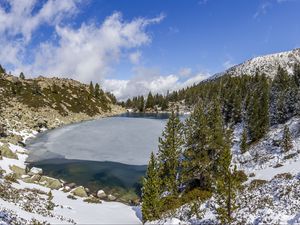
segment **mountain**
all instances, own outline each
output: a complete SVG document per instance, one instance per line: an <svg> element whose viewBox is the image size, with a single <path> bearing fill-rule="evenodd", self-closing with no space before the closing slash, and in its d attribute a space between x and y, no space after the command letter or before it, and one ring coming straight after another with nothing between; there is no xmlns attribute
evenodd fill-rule
<svg viewBox="0 0 300 225"><path fill-rule="evenodd" d="M269 77L273 78L277 72L278 66L279 66L287 70L290 75L293 71L293 67L296 63L300 63L300 48L298 48L288 51L256 57L248 60L240 64L234 66L228 69L223 72L216 74L211 78L219 77L225 74L229 74L232 76L239 76L244 74L247 75L255 75L256 71L261 71L259 72L264 73Z"/></svg>

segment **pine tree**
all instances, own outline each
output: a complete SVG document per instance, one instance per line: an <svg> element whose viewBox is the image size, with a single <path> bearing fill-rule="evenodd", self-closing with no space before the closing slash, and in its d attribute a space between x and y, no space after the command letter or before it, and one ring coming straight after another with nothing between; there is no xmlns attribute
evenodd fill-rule
<svg viewBox="0 0 300 225"><path fill-rule="evenodd" d="M237 208L236 201L236 197L238 190L240 186L240 182L236 175L237 171L235 166L233 170L231 167L231 162L232 158L231 151L231 143L230 130L225 135L226 143L223 148L218 161L218 175L216 179L216 200L218 204L217 210L218 218L222 224L230 224L233 220L233 213Z"/></svg>
<svg viewBox="0 0 300 225"><path fill-rule="evenodd" d="M94 92L94 96L97 98L99 98L100 94L100 86L97 82L95 85Z"/></svg>
<svg viewBox="0 0 300 225"><path fill-rule="evenodd" d="M148 107L150 109L154 107L154 100L153 96L151 92L149 92L147 99L145 108L147 109Z"/></svg>
<svg viewBox="0 0 300 225"><path fill-rule="evenodd" d="M25 79L25 76L23 72L21 72L19 76L20 79Z"/></svg>
<svg viewBox="0 0 300 225"><path fill-rule="evenodd" d="M293 146L291 138L291 134L288 126L285 126L284 128L282 140L282 143L281 143L283 151L286 152L288 152Z"/></svg>
<svg viewBox="0 0 300 225"><path fill-rule="evenodd" d="M246 152L247 150L247 130L245 127L244 129L241 137L240 150L242 154Z"/></svg>
<svg viewBox="0 0 300 225"><path fill-rule="evenodd" d="M89 91L91 96L95 95L94 94L94 86L92 81L91 80L89 87Z"/></svg>
<svg viewBox="0 0 300 225"><path fill-rule="evenodd" d="M0 66L0 74L6 73L6 71L2 66L1 64Z"/></svg>
<svg viewBox="0 0 300 225"><path fill-rule="evenodd" d="M182 165L183 163L182 179L184 183L190 186L195 187L199 187L205 189L209 189L211 182L211 176L210 172L208 168L210 163L208 151L207 147L208 145L208 125L205 111L203 102L199 102L196 106L193 112L190 117L186 120L185 125L185 150L183 154L184 155Z"/></svg>
<svg viewBox="0 0 300 225"><path fill-rule="evenodd" d="M159 138L159 149L158 156L159 164L160 176L162 180L163 190L166 191L172 195L177 195L179 184L179 178L178 173L180 156L182 151L183 139L183 126L178 116L172 111L171 115L162 134L162 138Z"/></svg>
<svg viewBox="0 0 300 225"><path fill-rule="evenodd" d="M159 218L160 214L161 202L160 197L161 193L160 186L161 186L158 171L158 167L155 156L154 155L152 151L151 155L147 170L146 176L143 181L142 196L142 210L143 220L144 222L154 220Z"/></svg>
<svg viewBox="0 0 300 225"><path fill-rule="evenodd" d="M144 96L141 96L139 101L139 105L138 108L140 112L144 112L145 103L144 100Z"/></svg>

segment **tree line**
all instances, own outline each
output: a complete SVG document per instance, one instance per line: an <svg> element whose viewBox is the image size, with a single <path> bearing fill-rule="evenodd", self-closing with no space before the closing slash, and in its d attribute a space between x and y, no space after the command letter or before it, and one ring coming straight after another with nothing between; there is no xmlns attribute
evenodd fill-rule
<svg viewBox="0 0 300 225"><path fill-rule="evenodd" d="M142 197L142 205L143 221L149 221L159 219L165 213L172 211L184 204L190 204L190 212L201 217L199 204L214 195L217 203L216 211L219 219L223 224L231 223L234 218L234 212L237 207L235 200L237 194L246 178L245 174L237 169L231 162L232 130L235 124L242 124L243 130L240 142L240 153L246 152L250 145L260 140L268 131L270 126L284 123L292 117L300 113L299 101L300 97L300 67L297 63L294 67L293 75L289 75L285 69L279 67L275 76L272 80L258 70L254 76L242 75L244 76L233 77L228 74L213 80L201 83L169 95L170 96L177 96L177 101L184 96L187 103L194 102L194 109L190 117L183 123L173 111L160 138L157 155L151 154L146 176L143 182ZM289 151L292 146L290 129L285 125L281 146L283 151Z"/></svg>

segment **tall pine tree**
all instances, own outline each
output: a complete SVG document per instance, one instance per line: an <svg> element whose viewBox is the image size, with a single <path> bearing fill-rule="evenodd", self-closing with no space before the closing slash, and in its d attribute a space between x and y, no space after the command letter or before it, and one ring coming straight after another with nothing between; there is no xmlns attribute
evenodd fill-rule
<svg viewBox="0 0 300 225"><path fill-rule="evenodd" d="M172 110L172 112L164 130L160 139L159 137L159 147L158 156L159 164L160 176L162 180L163 190L166 191L175 197L177 195L179 184L179 177L178 173L180 164L179 165L180 156L182 152L183 142L183 126L178 116Z"/></svg>
<svg viewBox="0 0 300 225"><path fill-rule="evenodd" d="M236 175L237 171L235 166L232 170L231 165L232 156L231 151L231 131L228 130L225 135L225 143L224 147L221 152L220 157L218 161L218 175L216 179L216 200L218 204L217 210L218 218L222 224L230 224L233 220L233 213L237 208L236 200L236 196L240 186L240 182Z"/></svg>
<svg viewBox="0 0 300 225"><path fill-rule="evenodd" d="M159 218L160 214L161 202L160 198L161 194L161 191L160 186L161 188L160 180L158 172L158 167L156 159L152 151L151 155L147 170L146 176L143 181L142 196L142 208L143 222L154 220Z"/></svg>
<svg viewBox="0 0 300 225"><path fill-rule="evenodd" d="M291 136L291 134L288 126L285 126L284 129L283 134L282 141L281 145L284 152L288 152L293 146Z"/></svg>

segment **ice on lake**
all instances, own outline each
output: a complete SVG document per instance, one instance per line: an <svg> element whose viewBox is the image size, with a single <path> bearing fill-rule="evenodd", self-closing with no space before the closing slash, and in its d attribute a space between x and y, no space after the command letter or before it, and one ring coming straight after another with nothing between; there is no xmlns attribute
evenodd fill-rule
<svg viewBox="0 0 300 225"><path fill-rule="evenodd" d="M110 117L97 120L79 123L52 130L43 134L27 145L31 151L28 161L38 161L53 158L65 157L67 159L73 159L118 162L131 165L147 165L151 152L157 152L158 148L158 138L161 134L166 123L166 119L133 118L125 117Z"/></svg>

